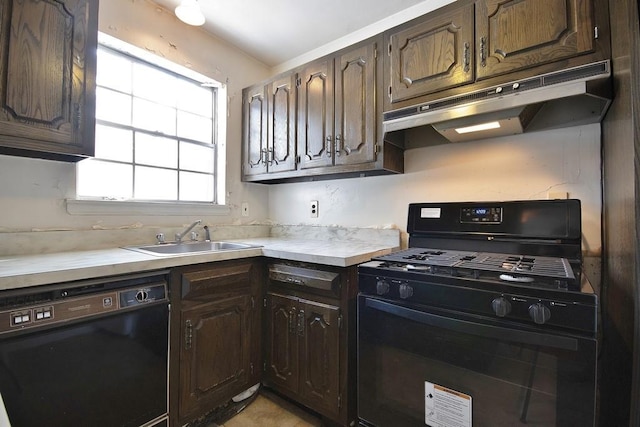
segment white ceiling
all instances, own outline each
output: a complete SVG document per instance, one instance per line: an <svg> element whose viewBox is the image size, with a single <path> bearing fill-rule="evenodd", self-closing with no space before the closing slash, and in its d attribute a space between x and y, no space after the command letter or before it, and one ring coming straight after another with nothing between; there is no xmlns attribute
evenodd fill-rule
<svg viewBox="0 0 640 427"><path fill-rule="evenodd" d="M432 10L453 0L324 0L320 1L298 0L198 0L201 8L206 17L205 30L231 43L267 65L273 67L291 60L306 53L400 13L417 5ZM152 0L172 12L181 0Z"/></svg>

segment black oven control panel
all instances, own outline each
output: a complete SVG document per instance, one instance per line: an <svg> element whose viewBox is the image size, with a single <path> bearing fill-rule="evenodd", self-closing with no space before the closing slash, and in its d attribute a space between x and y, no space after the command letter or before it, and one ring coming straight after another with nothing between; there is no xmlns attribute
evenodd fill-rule
<svg viewBox="0 0 640 427"><path fill-rule="evenodd" d="M360 272L358 277L360 294L368 296L377 297L406 304L416 304L422 306L429 306L489 317L497 320L514 321L532 326L568 329L590 333L595 333L597 312L595 295L570 292L562 292L541 294L539 289L532 291L523 287L519 292L514 286L507 291L486 289L449 283L434 283L427 280L415 280L406 274L400 276L381 272L371 274ZM360 270L370 264L376 264L376 260L359 266ZM580 301L572 300L578 294Z"/></svg>
<svg viewBox="0 0 640 427"><path fill-rule="evenodd" d="M497 206L479 206L475 207L467 207L461 208L460 215L460 223L499 224L502 222L502 217L503 211L501 207Z"/></svg>

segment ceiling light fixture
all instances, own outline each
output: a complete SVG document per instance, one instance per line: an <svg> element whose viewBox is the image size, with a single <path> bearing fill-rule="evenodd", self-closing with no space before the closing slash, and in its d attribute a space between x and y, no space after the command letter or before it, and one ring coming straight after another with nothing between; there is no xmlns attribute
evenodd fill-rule
<svg viewBox="0 0 640 427"><path fill-rule="evenodd" d="M205 18L198 4L197 0L182 0L181 4L175 8L175 14L180 20L189 25L196 26L202 26L205 22Z"/></svg>

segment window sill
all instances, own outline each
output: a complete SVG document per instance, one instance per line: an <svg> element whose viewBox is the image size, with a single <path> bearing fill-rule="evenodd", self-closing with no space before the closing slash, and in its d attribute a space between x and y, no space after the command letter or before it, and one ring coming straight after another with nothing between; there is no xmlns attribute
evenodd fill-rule
<svg viewBox="0 0 640 427"><path fill-rule="evenodd" d="M210 215L229 215L231 211L230 207L225 205L216 205L204 203L187 203L128 201L100 200L66 199L66 210L71 215L159 215L168 216L173 215L177 216Z"/></svg>

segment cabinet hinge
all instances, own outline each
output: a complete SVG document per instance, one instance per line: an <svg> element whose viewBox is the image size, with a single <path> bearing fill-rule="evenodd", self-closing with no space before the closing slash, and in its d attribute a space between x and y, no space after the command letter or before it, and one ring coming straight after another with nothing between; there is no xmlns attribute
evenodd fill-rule
<svg viewBox="0 0 640 427"><path fill-rule="evenodd" d="M390 100L392 96L392 88L390 85L388 88L388 96Z"/></svg>
<svg viewBox="0 0 640 427"><path fill-rule="evenodd" d="M299 88L300 87L302 83L301 84L301 79L302 78L298 77L295 82L297 88Z"/></svg>
<svg viewBox="0 0 640 427"><path fill-rule="evenodd" d="M341 329L342 327L343 321L343 317L341 313L338 317L338 329Z"/></svg>
<svg viewBox="0 0 640 427"><path fill-rule="evenodd" d="M375 144L374 147L374 154L377 155L379 154L380 150L380 146L379 144Z"/></svg>
<svg viewBox="0 0 640 427"><path fill-rule="evenodd" d="M299 155L298 154L295 158L295 162L296 164L300 164L301 162L301 156Z"/></svg>
<svg viewBox="0 0 640 427"><path fill-rule="evenodd" d="M388 45L388 55L391 56L392 50L392 46L390 42Z"/></svg>
<svg viewBox="0 0 640 427"><path fill-rule="evenodd" d="M342 403L341 394L338 394L337 401L338 399L338 408L341 408L342 407Z"/></svg>
<svg viewBox="0 0 640 427"><path fill-rule="evenodd" d="M594 38L597 39L599 38L598 26L595 26L594 29Z"/></svg>
<svg viewBox="0 0 640 427"><path fill-rule="evenodd" d="M378 50L379 49L375 48L373 54L374 52L374 59L377 59L378 55Z"/></svg>

